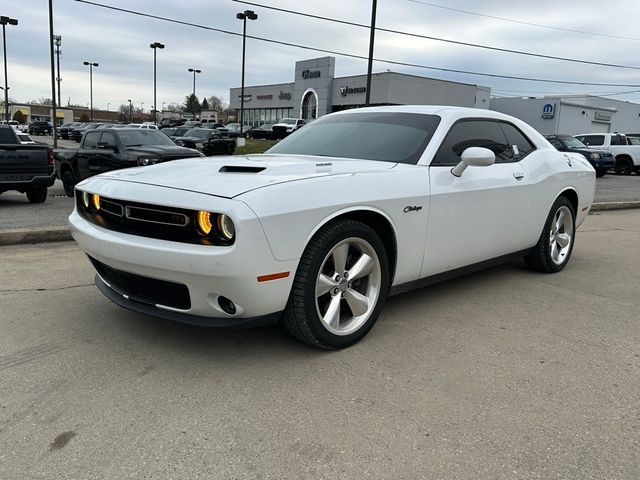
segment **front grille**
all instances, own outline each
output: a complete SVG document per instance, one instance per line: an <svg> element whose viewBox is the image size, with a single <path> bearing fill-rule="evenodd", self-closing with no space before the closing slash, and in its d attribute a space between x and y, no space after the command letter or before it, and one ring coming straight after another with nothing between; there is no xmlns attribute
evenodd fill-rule
<svg viewBox="0 0 640 480"><path fill-rule="evenodd" d="M161 305L184 310L190 309L191 305L189 292L187 285L161 280L155 279L121 271L108 266L92 257L88 256L101 278L106 282L115 290L122 294L127 296L132 300L152 305Z"/></svg>
<svg viewBox="0 0 640 480"><path fill-rule="evenodd" d="M80 215L91 223L107 229L123 233L145 237L203 245L214 245L227 246L233 244L233 240L227 241L215 235L204 237L197 232L196 211L181 208L169 207L117 199L100 197L100 208L97 212L93 207L89 210L82 204L82 195L76 195L77 210Z"/></svg>

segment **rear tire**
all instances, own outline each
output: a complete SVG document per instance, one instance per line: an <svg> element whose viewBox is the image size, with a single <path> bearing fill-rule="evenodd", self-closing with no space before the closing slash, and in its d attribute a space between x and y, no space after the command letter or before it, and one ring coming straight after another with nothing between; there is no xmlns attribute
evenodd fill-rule
<svg viewBox="0 0 640 480"><path fill-rule="evenodd" d="M572 203L565 197L561 195L554 203L550 211L537 244L524 258L526 265L533 270L545 273L555 273L561 271L569 261L575 240L575 214Z"/></svg>
<svg viewBox="0 0 640 480"><path fill-rule="evenodd" d="M364 223L352 220L342 220L325 227L312 238L301 257L283 319L283 324L290 334L302 342L322 349L340 349L354 344L364 337L374 325L385 301L389 286L389 268L385 247L375 231Z"/></svg>
<svg viewBox="0 0 640 480"><path fill-rule="evenodd" d="M74 189L77 182L75 176L71 170L66 170L62 176L62 181L64 190L67 197L74 197Z"/></svg>
<svg viewBox="0 0 640 480"><path fill-rule="evenodd" d="M626 160L621 160L616 162L615 169L615 173L618 175L629 175L631 174L633 170L631 162L625 159Z"/></svg>
<svg viewBox="0 0 640 480"><path fill-rule="evenodd" d="M26 195L30 203L42 203L46 201L47 195L47 187L35 187L26 191Z"/></svg>

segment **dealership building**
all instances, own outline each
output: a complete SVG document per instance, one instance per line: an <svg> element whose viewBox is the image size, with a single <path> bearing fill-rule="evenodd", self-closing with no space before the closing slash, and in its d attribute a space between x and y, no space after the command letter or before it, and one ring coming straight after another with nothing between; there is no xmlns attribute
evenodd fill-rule
<svg viewBox="0 0 640 480"><path fill-rule="evenodd" d="M491 110L511 115L524 121L543 134L553 134L606 133L610 132L629 133L640 133L640 104L589 95L567 95L563 96L547 96L539 98L492 98L490 106Z"/></svg>
<svg viewBox="0 0 640 480"><path fill-rule="evenodd" d="M258 86L245 86L244 105L244 123L254 126L274 122L279 119L288 117L301 118L309 121L332 112L365 106L367 75L361 75L342 77L335 77L335 57L324 57L296 62L293 82ZM447 81L392 72L383 72L372 74L370 101L370 106L415 104L430 105L448 105L489 109L491 91L489 87ZM230 93L230 108L238 111L238 121L241 104L241 88L231 88Z"/></svg>

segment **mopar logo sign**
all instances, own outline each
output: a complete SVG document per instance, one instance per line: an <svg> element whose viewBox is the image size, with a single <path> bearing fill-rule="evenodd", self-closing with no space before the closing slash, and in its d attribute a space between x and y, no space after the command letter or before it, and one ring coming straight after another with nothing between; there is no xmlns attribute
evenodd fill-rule
<svg viewBox="0 0 640 480"><path fill-rule="evenodd" d="M353 88L346 86L340 86L340 93L343 97L349 94L364 93L366 92L366 87L359 87Z"/></svg>
<svg viewBox="0 0 640 480"><path fill-rule="evenodd" d="M543 110L542 117L544 119L550 119L554 117L554 104L552 104L548 103L543 106Z"/></svg>

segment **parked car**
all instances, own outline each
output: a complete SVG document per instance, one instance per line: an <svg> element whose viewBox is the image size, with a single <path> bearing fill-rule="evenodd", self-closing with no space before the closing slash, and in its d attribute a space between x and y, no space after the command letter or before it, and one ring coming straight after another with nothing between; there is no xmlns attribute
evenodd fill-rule
<svg viewBox="0 0 640 480"><path fill-rule="evenodd" d="M70 139L77 141L75 142L80 142L83 135L86 131L98 128L102 125L105 125L102 123L87 123L73 129L70 134Z"/></svg>
<svg viewBox="0 0 640 480"><path fill-rule="evenodd" d="M57 129L57 134L59 138L65 139L69 139L70 134L71 130L78 127L83 124L77 122L69 122L71 123L66 123L61 126L61 127Z"/></svg>
<svg viewBox="0 0 640 480"><path fill-rule="evenodd" d="M252 129L251 134L252 138L259 139L273 139L273 127L276 123L264 123L257 127Z"/></svg>
<svg viewBox="0 0 640 480"><path fill-rule="evenodd" d="M210 122L202 123L202 124L200 128L215 129L219 129L224 128L224 125L220 123Z"/></svg>
<svg viewBox="0 0 640 480"><path fill-rule="evenodd" d="M291 118L284 118L275 123L272 128L274 138L283 138L295 131L301 128L306 124L305 120L301 119Z"/></svg>
<svg viewBox="0 0 640 480"><path fill-rule="evenodd" d="M173 140L175 141L178 137L181 137L185 135L187 131L191 130L190 129L185 127L168 127L160 130L163 133Z"/></svg>
<svg viewBox="0 0 640 480"><path fill-rule="evenodd" d="M186 147L195 149L202 152L207 156L225 154L233 154L236 144L235 140L222 134L216 130L201 128L193 128L186 131L183 136L177 137L175 139L176 144Z"/></svg>
<svg viewBox="0 0 640 480"><path fill-rule="evenodd" d="M100 173L128 167L145 166L177 159L199 157L203 155L194 150L177 146L173 141L159 131L144 129L97 129L85 131L79 149L58 149L54 151L54 156L57 175L62 180L66 196L73 196L75 184L80 181Z"/></svg>
<svg viewBox="0 0 640 480"><path fill-rule="evenodd" d="M640 175L640 145L631 145L627 138L624 134L614 133L590 133L573 135L590 149L597 150L605 150L610 152L614 155L615 164L614 169L616 174L623 175L629 175L634 171Z"/></svg>
<svg viewBox="0 0 640 480"><path fill-rule="evenodd" d="M128 128L132 128L147 129L159 130L158 126L154 124L150 123L145 123L139 124L134 123L127 125Z"/></svg>
<svg viewBox="0 0 640 480"><path fill-rule="evenodd" d="M31 135L51 135L53 130L52 126L49 122L45 121L37 121L31 123L28 128L28 133Z"/></svg>
<svg viewBox="0 0 640 480"><path fill-rule="evenodd" d="M558 152L536 130L516 118L488 110L440 106L399 106L348 110L324 116L261 155L223 157L216 161L197 159L167 163L140 170L124 170L92 178L78 185L75 207L69 219L71 233L96 268L95 282L99 290L117 305L146 314L199 325L236 327L281 321L294 337L318 348L337 349L356 343L372 329L387 296L521 256L531 269L549 273L559 272L570 262L576 229L586 218L595 196L595 171L580 153Z"/></svg>
<svg viewBox="0 0 640 480"><path fill-rule="evenodd" d="M5 124L11 126L15 130L18 132L23 133L28 132L29 128L27 125L21 124L16 120L10 120L8 121L4 120L0 123Z"/></svg>
<svg viewBox="0 0 640 480"><path fill-rule="evenodd" d="M200 121L190 120L188 121L186 121L181 125L188 128L197 128L201 127L201 123Z"/></svg>
<svg viewBox="0 0 640 480"><path fill-rule="evenodd" d="M32 203L40 203L45 202L47 195L47 189L55 183L54 161L48 145L30 144L22 144L13 128L8 125L0 125L0 193L13 190L26 194L28 200Z"/></svg>
<svg viewBox="0 0 640 480"><path fill-rule="evenodd" d="M220 127L216 129L226 135L233 138L237 138L241 136L246 138L251 136L251 132L252 128L251 126L245 124L241 135L240 128L240 123L229 123L224 127Z"/></svg>
<svg viewBox="0 0 640 480"><path fill-rule="evenodd" d="M553 135L545 135L545 137L554 147L560 151L568 151L582 154L590 163L596 171L596 176L601 177L605 175L607 171L614 168L614 159L612 153L602 150L596 150L590 149L577 139L569 135L555 134Z"/></svg>

